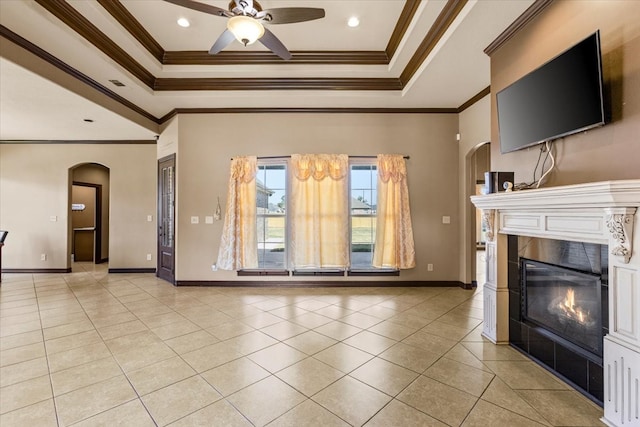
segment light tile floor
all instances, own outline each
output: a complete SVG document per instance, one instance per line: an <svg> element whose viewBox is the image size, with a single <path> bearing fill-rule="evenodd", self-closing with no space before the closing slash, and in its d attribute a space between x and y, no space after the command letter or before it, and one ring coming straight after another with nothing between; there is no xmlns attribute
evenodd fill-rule
<svg viewBox="0 0 640 427"><path fill-rule="evenodd" d="M482 290L467 291L456 288L238 288L174 287L148 274L107 274L106 267L77 263L70 275L4 275L0 293L0 426L167 426L446 426L599 426L602 410L567 385L508 346L496 346L481 338Z"/></svg>

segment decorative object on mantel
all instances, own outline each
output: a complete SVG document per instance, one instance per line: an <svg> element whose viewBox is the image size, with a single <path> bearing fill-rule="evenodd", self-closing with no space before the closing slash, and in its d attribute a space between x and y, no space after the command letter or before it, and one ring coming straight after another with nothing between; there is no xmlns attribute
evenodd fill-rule
<svg viewBox="0 0 640 427"><path fill-rule="evenodd" d="M632 253L633 231L634 215L637 209L633 208L623 208L619 209L606 209L607 214L606 219L606 224L612 239L617 243L611 246L610 253L616 257L620 257L623 263L628 264Z"/></svg>

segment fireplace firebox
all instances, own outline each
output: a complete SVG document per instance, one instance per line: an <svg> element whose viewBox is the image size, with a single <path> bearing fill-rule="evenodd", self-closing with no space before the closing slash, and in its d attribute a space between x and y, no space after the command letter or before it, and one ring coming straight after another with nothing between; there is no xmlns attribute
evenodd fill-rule
<svg viewBox="0 0 640 427"><path fill-rule="evenodd" d="M559 266L522 258L521 262L522 288L522 312L524 320L539 326L548 332L572 343L584 350L602 358L603 337L602 333L601 292L601 283L600 276L577 271Z"/></svg>
<svg viewBox="0 0 640 427"><path fill-rule="evenodd" d="M508 240L509 335L510 344L553 372L561 376L594 401L602 405L604 396L603 359L603 340L608 331L608 253L606 245L531 237L509 235Z"/></svg>

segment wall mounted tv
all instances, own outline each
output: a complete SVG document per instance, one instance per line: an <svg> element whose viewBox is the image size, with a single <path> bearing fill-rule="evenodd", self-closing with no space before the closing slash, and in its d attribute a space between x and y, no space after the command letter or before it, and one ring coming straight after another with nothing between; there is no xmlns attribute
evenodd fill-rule
<svg viewBox="0 0 640 427"><path fill-rule="evenodd" d="M496 94L501 153L506 153L606 124L605 117L599 31L598 31Z"/></svg>

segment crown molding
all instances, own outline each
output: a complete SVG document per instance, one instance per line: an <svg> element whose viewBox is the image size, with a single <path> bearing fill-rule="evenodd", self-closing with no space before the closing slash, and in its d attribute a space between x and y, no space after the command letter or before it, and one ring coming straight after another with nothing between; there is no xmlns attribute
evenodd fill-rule
<svg viewBox="0 0 640 427"><path fill-rule="evenodd" d="M508 27L488 46L484 50L485 54L490 56L509 40L513 37L531 21L536 17L554 1L552 0L536 0L533 4Z"/></svg>
<svg viewBox="0 0 640 427"><path fill-rule="evenodd" d="M163 65L216 65L259 64L282 64L283 60L271 52L243 51L223 51L215 55L211 55L206 51L164 51ZM389 64L389 58L385 52L375 51L292 51L292 58L285 63L290 64L309 64L382 65Z"/></svg>
<svg viewBox="0 0 640 427"><path fill-rule="evenodd" d="M0 36L42 59L85 84L136 112L151 121L161 124L180 114L202 114L249 113L253 114L268 113L357 113L380 114L443 114L460 113L490 93L490 86L484 89L457 108L312 108L272 108L268 107L244 108L176 108L159 119L112 91L25 39L0 24ZM155 144L155 141L134 140L136 141L65 141L65 143L124 144ZM11 140L3 140L0 144L11 144L28 143L51 144L60 143L60 141L41 140L37 141ZM318 82L314 84L331 85L335 88L339 82L326 78L324 82ZM227 84L229 79L218 79L217 83L209 80L208 84ZM246 85L250 83L243 79L235 79L234 85ZM165 90L169 90L177 82L166 82ZM253 85L263 85L267 82L253 81ZM288 79L280 79L279 84L286 85ZM394 84L399 85L399 81L393 81ZM177 84L185 84L184 80ZM288 84L296 84L289 80ZM292 85L287 89L294 89ZM232 89L237 91L237 86Z"/></svg>
<svg viewBox="0 0 640 427"><path fill-rule="evenodd" d="M399 78L156 78L64 0L34 0L39 4L151 88L160 91L231 90L401 90L431 51L466 4L468 0L449 0ZM159 119L8 29L0 24L0 35L102 93L154 122L161 124L180 114L267 113L359 113L446 114L459 113L487 95L491 89L487 87L457 108L202 108L188 109L176 108ZM118 0L96 0L116 19L123 24L150 53L159 59L162 52L162 63L184 65L206 63L224 64L241 63L267 64L276 56L270 53L254 52L223 52L217 55L210 55L206 52L192 51L165 52ZM304 63L340 63L381 64L388 63L414 16L421 0L407 0L386 51L350 51L342 52L320 51L304 51L294 52L293 62ZM69 141L68 143L155 143L155 141ZM1 143L57 143L57 141L4 141ZM552 0L538 0L538 3L548 3Z"/></svg>
<svg viewBox="0 0 640 427"><path fill-rule="evenodd" d="M242 51L229 51L211 55L206 51L165 51L162 47L119 0L97 0L99 4L153 56L163 65L218 65L241 64L283 64L282 59L270 52ZM421 0L406 0L403 9L395 26L385 51L292 51L293 57L286 63L301 64L345 64L356 65L389 64L416 13Z"/></svg>
<svg viewBox="0 0 640 427"><path fill-rule="evenodd" d="M160 62L162 63L165 53L164 49L162 47L129 11L117 0L97 0L98 3L132 35L148 52Z"/></svg>
<svg viewBox="0 0 640 427"><path fill-rule="evenodd" d="M257 108L178 108L173 110L159 119L159 123L162 124L179 115L184 114L273 114L294 113L317 114L453 114L458 112L458 108L323 108L317 107L309 108L304 107L298 108L266 108L261 107Z"/></svg>
<svg viewBox="0 0 640 427"><path fill-rule="evenodd" d="M397 49L416 13L418 8L421 3L421 0L407 0L404 6L385 50L386 55L390 60L396 53Z"/></svg>
<svg viewBox="0 0 640 427"><path fill-rule="evenodd" d="M72 144L83 144L106 145L157 145L157 140L0 140L0 145L19 144L43 144L47 145L52 144L63 144L67 145Z"/></svg>
<svg viewBox="0 0 640 427"><path fill-rule="evenodd" d="M482 99L486 96L490 94L490 86L488 86L468 100L459 107L458 106L457 112L459 113L465 110L473 105L477 102Z"/></svg>
<svg viewBox="0 0 640 427"><path fill-rule="evenodd" d="M445 6L438 16L425 37L400 75L400 80L403 86L409 82L418 69L435 47L449 27L467 3L469 0L448 0Z"/></svg>
<svg viewBox="0 0 640 427"><path fill-rule="evenodd" d="M116 43L108 37L79 12L64 0L35 0L35 2L51 13L77 33L83 37L146 85L152 89L155 77L152 73L147 70L125 51Z"/></svg>
<svg viewBox="0 0 640 427"><path fill-rule="evenodd" d="M230 90L238 91L255 90L352 90L367 91L378 90L385 91L402 89L402 85L398 79L394 78L308 78L303 78L157 78L153 90L158 91L184 91L207 90L211 91Z"/></svg>
<svg viewBox="0 0 640 427"><path fill-rule="evenodd" d="M405 68L399 78L197 78L157 78L147 70L113 41L64 0L34 0L39 4L91 43L151 89L162 91L225 90L354 90L359 91L388 90L402 90L469 0L448 0L445 6ZM159 58L162 48L118 0L99 0L112 16L155 56ZM365 52L350 59L348 53L325 52L319 55L312 52L302 52L300 56L299 62L322 63L327 60L339 63L352 63L355 57L368 64L390 59L386 52L377 53ZM403 9L403 17L396 26L393 38L402 37L418 7L420 0L408 0ZM242 56L254 58L255 63L269 63L277 57L272 54L246 52L239 55L229 54L222 56L223 59L206 59L206 61L238 61ZM169 53L170 59L188 64L200 63L193 60L204 60L204 55L187 51L186 53ZM164 61L166 53L162 49Z"/></svg>
<svg viewBox="0 0 640 427"><path fill-rule="evenodd" d="M17 34L13 32L4 26L0 24L0 36L10 42L41 59L84 84L110 98L145 118L153 122L158 123L158 119L150 113L140 107L132 102L121 96L74 68Z"/></svg>

